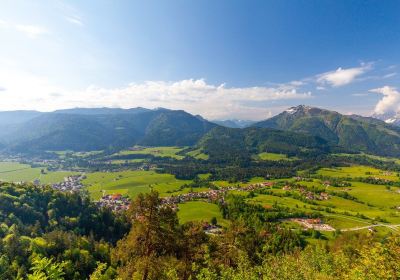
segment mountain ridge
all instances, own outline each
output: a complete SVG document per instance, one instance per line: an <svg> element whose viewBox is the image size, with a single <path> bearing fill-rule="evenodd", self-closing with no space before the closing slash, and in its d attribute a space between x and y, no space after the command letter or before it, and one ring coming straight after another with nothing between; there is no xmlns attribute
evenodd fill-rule
<svg viewBox="0 0 400 280"><path fill-rule="evenodd" d="M269 119L254 124L255 127L271 128L289 131L304 133L320 137L326 140L330 143L348 149L382 155L391 155L400 156L400 129L377 119L355 115L343 115L337 112L303 105L292 107Z"/></svg>

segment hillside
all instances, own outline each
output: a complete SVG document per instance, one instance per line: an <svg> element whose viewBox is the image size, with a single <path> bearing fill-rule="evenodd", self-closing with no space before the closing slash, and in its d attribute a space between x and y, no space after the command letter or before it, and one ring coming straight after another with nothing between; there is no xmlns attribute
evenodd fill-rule
<svg viewBox="0 0 400 280"><path fill-rule="evenodd" d="M284 131L266 128L250 128L240 129L220 127L216 127L204 136L199 142L198 146L204 153L209 155L211 160L217 160L221 158L228 159L232 161L249 158L253 155L264 152L281 153L289 155L310 155L314 153L324 153L330 151L328 143L324 139L300 133Z"/></svg>
<svg viewBox="0 0 400 280"><path fill-rule="evenodd" d="M0 143L4 143L11 151L23 152L29 151L64 150L86 151L91 150L100 150L110 147L123 148L138 144L152 146L166 146L193 145L209 130L216 125L182 111L174 111L162 109L155 110L139 109L126 110L122 112L116 109L99 109L98 114L92 109L75 109L71 111L59 111L51 113L45 113L17 125L12 129L4 130L0 138Z"/></svg>
<svg viewBox="0 0 400 280"><path fill-rule="evenodd" d="M340 146L348 150L356 151L388 156L400 156L400 129L377 119L358 116L346 116L333 111L309 107L301 105L302 106L293 107L272 118L257 123L253 126L258 127L270 128L303 133L320 137L332 144Z"/></svg>

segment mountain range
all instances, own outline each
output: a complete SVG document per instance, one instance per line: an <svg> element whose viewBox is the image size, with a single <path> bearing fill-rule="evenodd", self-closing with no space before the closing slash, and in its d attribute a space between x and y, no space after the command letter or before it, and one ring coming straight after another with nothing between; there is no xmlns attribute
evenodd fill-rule
<svg viewBox="0 0 400 280"><path fill-rule="evenodd" d="M345 115L332 111L300 105L300 106L290 108L276 116L264 121L259 122L253 125L259 127L264 127L303 133L320 137L326 140L330 143L351 150L388 156L400 156L400 128L386 123L380 120L374 118L355 115Z"/></svg>
<svg viewBox="0 0 400 280"><path fill-rule="evenodd" d="M343 115L333 111L301 105L289 109L269 119L254 123L238 121L213 123L199 116L195 116L181 110L171 110L160 108L152 110L143 108L124 109L114 108L77 108L44 113L33 111L22 111L0 112L0 148L12 152L29 152L59 150L74 150L78 151L101 150L109 148L122 149L135 145L154 146L202 146L206 149L208 143L213 143L213 147L221 149L228 146L252 150L290 153L302 151L326 151L330 149L342 149L348 151L368 153L387 156L400 156L400 128L378 119L353 115Z"/></svg>
<svg viewBox="0 0 400 280"><path fill-rule="evenodd" d="M17 152L32 151L61 150L74 150L78 151L99 150L110 148L125 148L137 144L149 146L187 146L194 145L202 136L216 125L203 119L180 110L175 111L164 109L153 110L138 108L125 110L121 109L98 108L94 109L76 109L56 111L50 113L28 114L23 122L3 123L0 132L0 141L8 150ZM15 112L3 112L3 116L11 119Z"/></svg>
<svg viewBox="0 0 400 280"><path fill-rule="evenodd" d="M374 118L379 119L385 121L386 123L395 125L400 126L400 114L396 112L392 111L391 112L387 112L382 114L375 114L371 116Z"/></svg>

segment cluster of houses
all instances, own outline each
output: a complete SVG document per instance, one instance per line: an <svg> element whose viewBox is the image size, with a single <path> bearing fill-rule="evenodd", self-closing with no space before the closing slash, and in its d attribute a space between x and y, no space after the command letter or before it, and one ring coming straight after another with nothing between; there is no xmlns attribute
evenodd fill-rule
<svg viewBox="0 0 400 280"><path fill-rule="evenodd" d="M312 229L320 231L335 231L335 229L331 226L322 222L322 220L318 218L314 219L306 218L293 218L288 220L299 224L305 229Z"/></svg>
<svg viewBox="0 0 400 280"><path fill-rule="evenodd" d="M173 209L177 210L177 204L182 203L189 201L201 199L205 199L209 202L224 201L224 197L227 191L237 190L235 191L252 191L266 187L270 187L274 184L271 182L264 182L260 183L253 184L243 187L238 187L232 186L226 187L219 189L200 192L192 192L184 194L162 198L162 204L170 206Z"/></svg>
<svg viewBox="0 0 400 280"><path fill-rule="evenodd" d="M177 204L182 203L189 201L201 199L206 199L208 202L223 201L225 193L229 190L226 188L223 189L214 190L199 192L192 192L175 196L167 197L162 198L161 202L163 205L171 207L172 209L177 210Z"/></svg>
<svg viewBox="0 0 400 280"><path fill-rule="evenodd" d="M302 187L300 188L298 188L298 190L302 196L303 195L306 199L311 200L328 200L330 197L328 193L324 192L317 193L309 191L306 189ZM291 191L292 189L293 188L287 185L283 187L282 190L287 191Z"/></svg>
<svg viewBox="0 0 400 280"><path fill-rule="evenodd" d="M65 177L63 182L53 184L52 187L55 189L62 191L68 191L72 192L81 190L83 187L82 180L86 179L86 175L84 173L80 175L76 175Z"/></svg>
<svg viewBox="0 0 400 280"><path fill-rule="evenodd" d="M222 228L216 225L211 224L207 222L206 222L204 223L203 224L203 229L206 234L213 235L217 235L222 233Z"/></svg>
<svg viewBox="0 0 400 280"><path fill-rule="evenodd" d="M117 211L128 210L131 202L130 199L120 194L110 194L106 195L103 195L101 199L97 202L97 206L100 207L105 207L109 208L113 211Z"/></svg>

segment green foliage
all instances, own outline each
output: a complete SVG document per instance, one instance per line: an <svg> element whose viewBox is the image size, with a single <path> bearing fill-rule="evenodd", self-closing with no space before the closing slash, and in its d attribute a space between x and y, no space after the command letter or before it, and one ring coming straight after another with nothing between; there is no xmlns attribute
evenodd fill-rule
<svg viewBox="0 0 400 280"><path fill-rule="evenodd" d="M67 264L64 262L60 263L56 263L51 259L45 257L41 258L42 257L35 256L32 261L32 265L31 269L32 273L27 275L27 279L30 280L64 280L64 276L65 274L63 270L64 268Z"/></svg>

